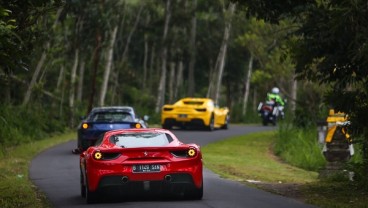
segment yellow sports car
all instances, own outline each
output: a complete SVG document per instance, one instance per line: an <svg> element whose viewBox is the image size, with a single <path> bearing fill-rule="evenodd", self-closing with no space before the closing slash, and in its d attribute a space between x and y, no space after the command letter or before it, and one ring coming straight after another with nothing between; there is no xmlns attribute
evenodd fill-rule
<svg viewBox="0 0 368 208"><path fill-rule="evenodd" d="M162 127L166 129L170 129L174 126L180 127L193 126L199 126L204 127L211 131L216 128L228 129L229 119L230 119L229 110L227 107L220 108L215 105L212 99L206 98L183 98L178 101L172 105L167 104L162 107L161 120Z"/></svg>

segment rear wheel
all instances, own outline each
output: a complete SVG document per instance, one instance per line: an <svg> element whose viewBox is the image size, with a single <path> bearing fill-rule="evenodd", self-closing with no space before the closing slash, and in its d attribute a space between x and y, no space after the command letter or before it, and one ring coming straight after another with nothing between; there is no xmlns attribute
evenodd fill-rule
<svg viewBox="0 0 368 208"><path fill-rule="evenodd" d="M212 131L214 130L214 115L211 115L210 121L208 127L207 125L207 130Z"/></svg>
<svg viewBox="0 0 368 208"><path fill-rule="evenodd" d="M228 114L227 114L225 118L224 125L223 124L222 129L228 129L229 127L228 128L230 118Z"/></svg>
<svg viewBox="0 0 368 208"><path fill-rule="evenodd" d="M84 184L84 181L82 173L80 173L80 187L81 195L84 199L86 196L86 188Z"/></svg>
<svg viewBox="0 0 368 208"><path fill-rule="evenodd" d="M86 203L89 204L96 203L98 200L98 194L97 196L96 192L90 191L89 188L88 184L88 180L86 180L86 183L84 187L85 187L85 195Z"/></svg>
<svg viewBox="0 0 368 208"><path fill-rule="evenodd" d="M197 200L201 200L203 197L203 182L202 185L200 188L193 187L195 188L189 192L188 195L190 199Z"/></svg>
<svg viewBox="0 0 368 208"><path fill-rule="evenodd" d="M262 122L263 126L267 126L268 124L268 118L264 116L262 118Z"/></svg>
<svg viewBox="0 0 368 208"><path fill-rule="evenodd" d="M162 128L170 130L172 127L171 125L164 123L162 126Z"/></svg>

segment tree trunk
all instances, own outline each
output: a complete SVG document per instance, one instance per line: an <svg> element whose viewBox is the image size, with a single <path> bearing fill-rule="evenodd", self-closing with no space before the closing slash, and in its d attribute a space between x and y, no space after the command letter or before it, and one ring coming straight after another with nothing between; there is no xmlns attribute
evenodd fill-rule
<svg viewBox="0 0 368 208"><path fill-rule="evenodd" d="M119 70L116 70L116 72L113 68L113 73L111 74L112 80L112 84L113 82L111 89L111 93L112 95L116 95L120 93L118 92L117 91L119 85L118 77L119 75ZM110 103L115 104L115 103L119 103L120 101L120 96L111 96L110 99ZM123 84L121 83L120 83L121 86ZM118 98L118 100L115 99Z"/></svg>
<svg viewBox="0 0 368 208"><path fill-rule="evenodd" d="M196 29L197 23L196 14L197 0L194 0L193 2L192 15L191 26L190 41L189 50L190 54L190 58L188 72L188 96L194 96L195 88L195 80L194 71L196 59L196 45L195 47L196 41Z"/></svg>
<svg viewBox="0 0 368 208"><path fill-rule="evenodd" d="M165 102L164 98L165 94L166 76L167 48L166 43L167 35L169 27L169 23L171 16L171 10L170 5L171 1L167 0L166 2L165 13L165 20L163 36L162 41L162 48L163 46L161 57L162 62L161 69L160 85L159 86L157 100L155 110L156 113L158 113L161 107L164 103Z"/></svg>
<svg viewBox="0 0 368 208"><path fill-rule="evenodd" d="M70 119L70 127L74 127L74 114L75 108L74 110L75 92L76 85L75 87L76 79L76 74L78 66L79 58L79 50L78 47L75 51L75 57L74 62L71 73L70 87L69 96L69 101Z"/></svg>
<svg viewBox="0 0 368 208"><path fill-rule="evenodd" d="M295 76L292 82L291 97L290 108L292 113L294 114L296 108L297 94L297 79L296 81Z"/></svg>
<svg viewBox="0 0 368 208"><path fill-rule="evenodd" d="M83 91L83 85L84 77L85 65L85 61L82 61L80 65L79 72L78 86L77 93L77 101L80 102L82 101Z"/></svg>
<svg viewBox="0 0 368 208"><path fill-rule="evenodd" d="M243 101L242 116L245 116L246 114L246 110L248 101L250 84L251 77L252 73L253 63L253 55L251 55L249 61L248 70L246 78L244 84L245 89L244 94Z"/></svg>
<svg viewBox="0 0 368 208"><path fill-rule="evenodd" d="M155 46L154 42L151 48L150 59L150 61L148 75L148 81L147 79L148 85L147 83L148 89L150 89L151 91L152 87L153 81L152 83L153 77L155 66L155 56L156 58L155 50ZM158 70L158 67L157 68Z"/></svg>
<svg viewBox="0 0 368 208"><path fill-rule="evenodd" d="M24 98L22 106L23 104L23 106L27 105L30 99L34 85L35 85L42 68L47 56L47 53L46 53L50 45L50 44L48 41L46 44L46 47L43 52L40 59L37 64L36 69L32 77L32 79L29 85Z"/></svg>
<svg viewBox="0 0 368 208"><path fill-rule="evenodd" d="M60 87L62 82L63 82L64 78L64 71L65 69L63 64L60 69L60 70L57 83L56 90L58 92L60 91Z"/></svg>
<svg viewBox="0 0 368 208"><path fill-rule="evenodd" d="M146 86L147 74L147 69L148 53L148 47L149 49L148 42L148 36L146 35L144 35L144 52L143 69L143 74L142 85L142 89L145 89L147 85Z"/></svg>
<svg viewBox="0 0 368 208"><path fill-rule="evenodd" d="M93 71L91 81L91 92L90 94L88 108L86 114L87 114L92 110L94 101L94 97L96 92L96 83L97 73L100 55L101 45L102 38L99 30L97 30L96 33L96 46L93 53Z"/></svg>
<svg viewBox="0 0 368 208"><path fill-rule="evenodd" d="M178 66L177 74L176 79L176 83L174 93L174 100L177 100L178 98L178 92L181 87L183 79L182 80L183 74L183 69L184 69L183 65L183 61L181 60L180 59Z"/></svg>
<svg viewBox="0 0 368 208"><path fill-rule="evenodd" d="M215 69L216 68L212 67L213 62L211 58L210 57L209 64L210 68L209 77L209 85L207 91L206 97L208 98L213 97L212 94L215 77Z"/></svg>
<svg viewBox="0 0 368 208"><path fill-rule="evenodd" d="M111 33L110 46L109 44L108 51L107 60L104 73L103 81L101 89L100 96L99 104L100 106L104 106L105 102L105 99L107 91L108 84L110 77L111 68L113 60L114 44L115 44L116 36L118 30L118 26L116 25Z"/></svg>
<svg viewBox="0 0 368 208"><path fill-rule="evenodd" d="M162 57L161 74L159 86L158 91L158 93L156 105L155 112L158 113L161 107L164 103L165 90L166 80L166 61L167 51L166 46L163 50Z"/></svg>
<svg viewBox="0 0 368 208"><path fill-rule="evenodd" d="M172 103L174 95L174 91L175 85L174 87L175 77L175 62L171 62L170 65L170 69L169 86L169 101L167 102Z"/></svg>
<svg viewBox="0 0 368 208"><path fill-rule="evenodd" d="M228 12L230 14L228 14L230 18L225 21L225 26L224 35L221 48L220 49L218 60L218 71L216 83L215 95L214 99L215 103L218 103L219 98L220 94L220 90L221 84L224 68L226 56L228 41L230 33L232 23L232 19L231 19L235 11L235 8L236 4L234 3L229 3Z"/></svg>

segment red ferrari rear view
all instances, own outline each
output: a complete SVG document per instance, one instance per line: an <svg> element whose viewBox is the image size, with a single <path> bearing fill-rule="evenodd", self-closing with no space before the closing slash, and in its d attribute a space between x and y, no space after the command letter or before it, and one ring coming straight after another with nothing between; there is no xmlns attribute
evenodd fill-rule
<svg viewBox="0 0 368 208"><path fill-rule="evenodd" d="M103 138L80 155L81 183L81 195L86 198L87 203L95 202L98 198L100 192L112 191L122 197L133 195L144 194L179 195L194 199L201 199L203 195L203 188L202 157L199 146L195 144L184 144L178 140L174 134L167 130L150 128L152 129L132 129L118 130L107 132Z"/></svg>

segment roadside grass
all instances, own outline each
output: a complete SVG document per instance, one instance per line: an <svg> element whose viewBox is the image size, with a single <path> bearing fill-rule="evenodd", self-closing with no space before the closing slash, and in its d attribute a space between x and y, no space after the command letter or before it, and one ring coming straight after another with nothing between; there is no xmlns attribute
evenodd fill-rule
<svg viewBox="0 0 368 208"><path fill-rule="evenodd" d="M302 156L293 158L291 152L284 155L289 161L286 164L284 157L282 160L273 154L273 149L276 142L280 142L280 138L276 131L250 134L243 136L234 137L202 147L204 162L205 167L220 175L221 177L242 182L271 192L289 197L293 197L307 203L316 205L323 208L333 208L368 207L368 190L355 182L347 180L346 176L336 176L323 179L318 179L318 171L310 171L299 168L293 165L315 170L321 165L320 158L316 159ZM302 141L292 141L290 145L282 148L288 148L296 154L310 154L314 153L318 156L319 153L315 153L313 145L307 144L304 137ZM294 150L297 147L293 145L305 145L298 148L307 149L306 152ZM296 161L301 159L310 165L306 165ZM296 163L290 166L289 162ZM292 137L296 140L299 137ZM307 132L306 137L310 136ZM292 186L284 186L290 184Z"/></svg>
<svg viewBox="0 0 368 208"><path fill-rule="evenodd" d="M307 171L285 163L273 155L271 145L275 139L277 132L271 131L269 132L256 133L244 136L240 136L217 142L202 147L204 162L205 166L223 177L239 181L253 181L277 183L306 183L316 181L318 176L317 172Z"/></svg>
<svg viewBox="0 0 368 208"><path fill-rule="evenodd" d="M294 166L307 170L314 171L318 171L326 165L326 161L321 151L323 147L319 145L317 141L317 137L316 128L312 127L308 129L298 129L287 123L283 123L278 126L278 131L274 141L274 153L288 163Z"/></svg>
<svg viewBox="0 0 368 208"><path fill-rule="evenodd" d="M0 147L0 208L23 208L27 207L32 208L50 207L43 194L41 194L29 179L29 167L31 159L40 152L50 147L76 138L75 132L54 136L51 138L45 139L23 144L15 147L8 148Z"/></svg>

